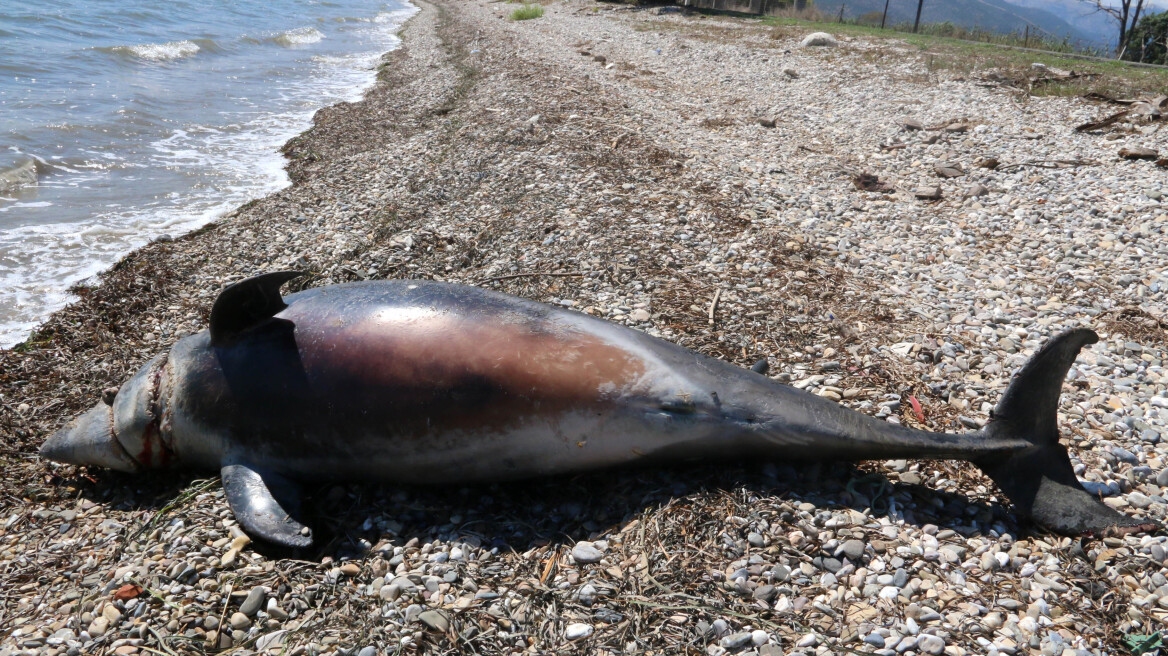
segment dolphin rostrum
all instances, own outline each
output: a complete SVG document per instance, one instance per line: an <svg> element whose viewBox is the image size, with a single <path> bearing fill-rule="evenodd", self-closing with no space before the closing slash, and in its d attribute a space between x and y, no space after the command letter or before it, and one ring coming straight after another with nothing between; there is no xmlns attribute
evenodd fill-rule
<svg viewBox="0 0 1168 656"><path fill-rule="evenodd" d="M1056 416L1062 380L1082 347L1099 339L1090 329L1069 330L1047 342L1017 374L982 431L969 434L934 433L881 421L762 375L591 316L478 288L428 281L359 282L311 289L282 298L278 288L300 273L278 271L228 285L214 303L208 330L186 338L148 363L117 392L49 437L40 453L50 460L130 471L172 465L220 469L228 502L242 527L254 536L291 548L311 545L312 533L300 518L298 481L354 479L400 483L499 481L594 469L628 463L752 456L777 460L922 458L970 460L990 476L1023 515L1058 533L1095 535L1150 530L1156 525L1115 512L1080 487L1058 434Z"/></svg>

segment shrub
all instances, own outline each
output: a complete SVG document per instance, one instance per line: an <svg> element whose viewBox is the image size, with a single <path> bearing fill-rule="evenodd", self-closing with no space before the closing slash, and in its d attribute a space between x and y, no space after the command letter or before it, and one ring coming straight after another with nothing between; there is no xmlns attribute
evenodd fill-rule
<svg viewBox="0 0 1168 656"><path fill-rule="evenodd" d="M539 18L544 14L543 7L537 4L524 4L521 8L515 9L510 16L511 20L525 20Z"/></svg>

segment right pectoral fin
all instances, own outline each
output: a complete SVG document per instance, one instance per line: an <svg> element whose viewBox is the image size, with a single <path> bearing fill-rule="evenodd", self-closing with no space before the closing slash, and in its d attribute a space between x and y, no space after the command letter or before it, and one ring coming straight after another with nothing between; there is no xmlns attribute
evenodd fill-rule
<svg viewBox="0 0 1168 656"><path fill-rule="evenodd" d="M221 469L222 482L230 508L238 522L248 534L274 544L295 548L310 547L313 541L311 530L297 519L300 513L300 488L296 483L279 474L242 461L228 461Z"/></svg>

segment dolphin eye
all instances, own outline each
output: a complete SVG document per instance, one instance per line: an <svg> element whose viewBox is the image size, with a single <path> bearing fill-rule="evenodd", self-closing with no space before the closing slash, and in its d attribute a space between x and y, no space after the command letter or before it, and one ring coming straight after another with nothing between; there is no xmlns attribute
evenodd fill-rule
<svg viewBox="0 0 1168 656"><path fill-rule="evenodd" d="M115 387L104 388L101 394L102 401L107 405L112 407L117 394L118 394L119 389Z"/></svg>
<svg viewBox="0 0 1168 656"><path fill-rule="evenodd" d="M660 406L661 410L673 414L694 414L697 410L696 404L687 399L673 399L663 402Z"/></svg>

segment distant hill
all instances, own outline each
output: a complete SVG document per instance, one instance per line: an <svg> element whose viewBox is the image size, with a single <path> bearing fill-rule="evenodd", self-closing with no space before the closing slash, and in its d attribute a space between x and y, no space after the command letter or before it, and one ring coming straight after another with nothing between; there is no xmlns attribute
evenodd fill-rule
<svg viewBox="0 0 1168 656"><path fill-rule="evenodd" d="M921 21L927 23L942 23L947 22L969 28L977 27L1000 33L1022 32L1028 23L1032 32L1037 28L1050 37L1060 39L1069 36L1072 42L1084 46L1103 46L1110 31L1114 31L1114 21L1101 12L1093 16L1083 15L1086 4L1075 0L1015 0L1015 4L1001 0L925 0ZM828 15L837 15L841 5L845 5L845 17L855 18L870 12L882 12L885 0L814 0L814 6ZM890 0L888 19L890 23L913 22L918 0ZM1083 29L1077 26L1069 19L1083 19ZM1105 23L1091 20L1098 16L1107 19Z"/></svg>
<svg viewBox="0 0 1168 656"><path fill-rule="evenodd" d="M1107 13L1095 10L1091 3L1080 0L1010 0L1014 4L1025 7L1042 9L1055 14L1070 25L1096 42L1112 47L1118 35L1118 25L1116 20ZM1155 2L1150 4L1151 10L1146 5L1144 13L1157 13L1168 9L1168 2ZM1109 6L1118 6L1118 0L1110 0Z"/></svg>

